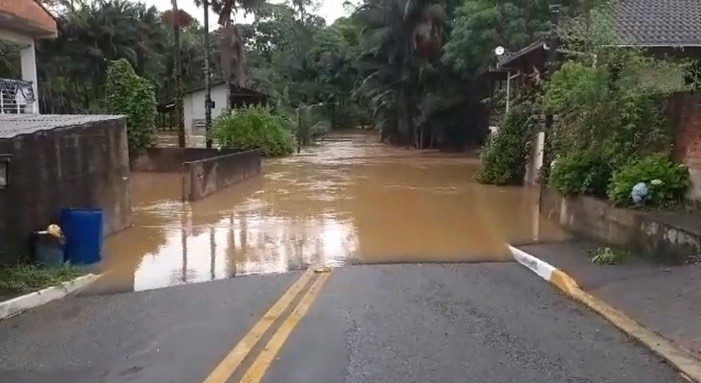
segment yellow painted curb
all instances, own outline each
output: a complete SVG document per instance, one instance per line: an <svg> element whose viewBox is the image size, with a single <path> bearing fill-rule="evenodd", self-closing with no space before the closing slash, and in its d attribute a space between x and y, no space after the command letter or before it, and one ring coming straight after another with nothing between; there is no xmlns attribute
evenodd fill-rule
<svg viewBox="0 0 701 383"><path fill-rule="evenodd" d="M669 340L642 325L596 297L579 288L577 282L566 273L516 247L509 246L513 256L518 262L525 266L562 291L568 296L584 304L592 310L596 312L630 337L636 340L678 369L682 376L697 383L701 383L701 361L690 353L678 348Z"/></svg>

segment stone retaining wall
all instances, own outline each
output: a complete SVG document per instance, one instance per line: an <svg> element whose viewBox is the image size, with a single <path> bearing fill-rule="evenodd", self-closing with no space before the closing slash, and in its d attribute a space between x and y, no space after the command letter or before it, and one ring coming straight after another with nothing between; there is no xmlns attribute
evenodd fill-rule
<svg viewBox="0 0 701 383"><path fill-rule="evenodd" d="M543 188L541 194L540 209L544 216L557 222L567 230L586 238L625 248L670 263L683 263L689 256L701 254L701 230L678 224L672 219L664 219L654 213L629 209L616 208L601 200L587 196L568 198L563 197L554 190Z"/></svg>

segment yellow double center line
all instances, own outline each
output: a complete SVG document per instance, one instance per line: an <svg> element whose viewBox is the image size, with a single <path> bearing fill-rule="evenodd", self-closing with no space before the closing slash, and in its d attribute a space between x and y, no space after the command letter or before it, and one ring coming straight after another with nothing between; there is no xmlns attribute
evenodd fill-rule
<svg viewBox="0 0 701 383"><path fill-rule="evenodd" d="M244 337L226 356L215 368L204 381L204 383L225 383L241 364L275 321L282 315L314 276L318 275L313 284L280 326L246 372L241 381L247 383L256 383L261 381L271 363L291 333L312 305L318 294L330 276L328 272L317 274L310 268L300 277L248 332Z"/></svg>

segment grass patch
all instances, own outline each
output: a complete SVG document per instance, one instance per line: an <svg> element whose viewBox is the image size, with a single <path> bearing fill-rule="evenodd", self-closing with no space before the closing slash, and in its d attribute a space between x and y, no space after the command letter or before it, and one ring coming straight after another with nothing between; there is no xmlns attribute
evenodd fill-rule
<svg viewBox="0 0 701 383"><path fill-rule="evenodd" d="M60 285L63 282L69 281L75 278L85 274L85 271L74 266L67 265L57 268L47 268L34 265L22 264L11 266L0 266L0 294L15 295L27 293L43 289L48 287Z"/></svg>
<svg viewBox="0 0 701 383"><path fill-rule="evenodd" d="M616 265L621 263L629 256L628 252L610 248L611 247L599 247L590 252L591 257L590 262L594 264L601 265Z"/></svg>

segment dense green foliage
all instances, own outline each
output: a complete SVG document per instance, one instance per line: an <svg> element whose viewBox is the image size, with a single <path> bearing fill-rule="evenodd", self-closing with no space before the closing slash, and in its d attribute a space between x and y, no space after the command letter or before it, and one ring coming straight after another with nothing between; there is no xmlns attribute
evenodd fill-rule
<svg viewBox="0 0 701 383"><path fill-rule="evenodd" d="M616 38L611 23L609 2L604 2L581 15L566 20L561 31L567 49L580 53L568 58L547 84L543 100L544 111L557 116L551 131L546 132L548 161L554 160L555 164L550 175L550 184L564 194L587 194L602 197L608 196L616 204L633 204L632 188L641 182L646 184L638 188L636 195L649 191L648 204L658 206L678 201L683 197L687 175L685 170L674 165L668 158L672 140L665 111L666 101L673 92L689 89L692 84L685 83L685 78L693 64L685 60L653 57L640 50L632 48L610 48ZM653 179L657 179L655 186L648 183ZM658 156L646 157L655 153L663 153ZM647 157L644 161L634 160Z"/></svg>
<svg viewBox="0 0 701 383"><path fill-rule="evenodd" d="M296 120L293 125L294 127L294 132L298 147L310 144L314 140L322 136L328 132L330 128L329 122L326 118L325 111L322 105L316 104L318 105L300 105L297 109L295 115Z"/></svg>
<svg viewBox="0 0 701 383"><path fill-rule="evenodd" d="M647 197L640 203L650 207L670 206L678 203L682 200L689 185L689 175L688 170L685 166L676 164L665 155L652 155L630 163L615 171L612 177L608 192L611 202L622 205L634 205L631 194L635 184L644 183L648 191Z"/></svg>
<svg viewBox="0 0 701 383"><path fill-rule="evenodd" d="M127 116L127 129L130 155L134 156L151 144L155 133L155 125L156 103L152 85L146 80L136 75L133 69L127 60L121 59L112 63L107 71L106 92L104 103L104 110L109 113L116 114L123 114Z"/></svg>
<svg viewBox="0 0 701 383"><path fill-rule="evenodd" d="M260 149L265 156L272 157L287 155L293 153L295 146L294 136L289 128L289 122L283 117L274 113L268 108L257 106L253 106L245 108L236 109L217 118L214 122L214 137L217 143L225 148L244 149Z"/></svg>
<svg viewBox="0 0 701 383"><path fill-rule="evenodd" d="M172 101L175 83L172 78L174 60L173 53L173 27L164 22L164 15L154 7L148 7L133 0L57 0L54 8L59 31L57 39L39 40L37 44L37 71L39 78L40 107L43 113L93 113L99 111L104 97L107 68L110 62L123 58L130 62L138 75L146 79L155 87L157 99L164 103ZM202 28L197 22L181 30L181 47L183 78L185 89L202 85L204 50L202 42ZM19 47L8 43L0 43L0 77L19 78ZM210 53L214 73L220 73L218 50L215 45ZM217 41L218 35L218 31L212 33L212 40Z"/></svg>
<svg viewBox="0 0 701 383"><path fill-rule="evenodd" d="M592 195L602 197L606 196L608 184L612 173L612 166L608 158L603 155L602 151L592 150L585 151L576 151L566 154L560 158L554 163L550 176L550 182L553 187L561 193L565 195Z"/></svg>
<svg viewBox="0 0 701 383"><path fill-rule="evenodd" d="M553 148L556 153L569 153L574 151L603 148L602 154L616 165L624 162L632 156L660 151L668 147L669 142L663 110L664 101L669 94L668 90L657 88L640 77L643 66L652 70L667 70L663 63L654 61L634 52L619 52L609 57L610 61L594 67L572 61L565 63L560 70L556 72L549 84L544 97L544 106L547 111L558 116L557 122L551 135Z"/></svg>
<svg viewBox="0 0 701 383"><path fill-rule="evenodd" d="M534 112L534 104L524 100L516 104L506 116L501 127L495 136L491 137L483 148L482 157L483 168L476 175L477 182L500 185L517 184L522 182L525 174L525 166L527 162L531 139L537 122L537 116Z"/></svg>

